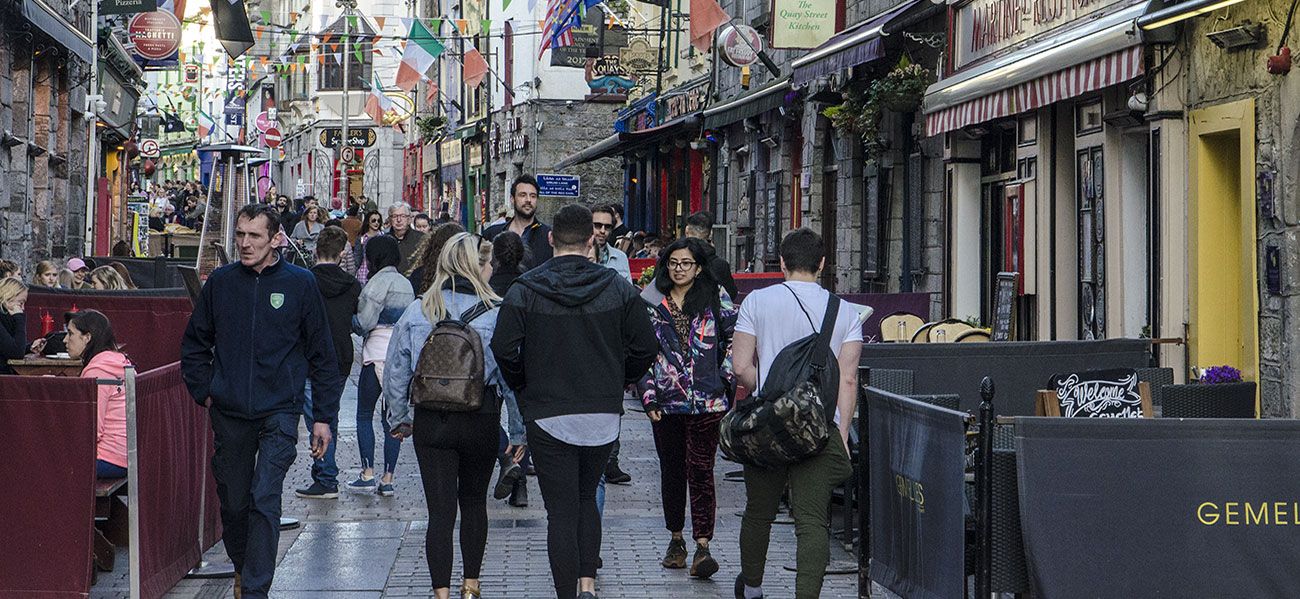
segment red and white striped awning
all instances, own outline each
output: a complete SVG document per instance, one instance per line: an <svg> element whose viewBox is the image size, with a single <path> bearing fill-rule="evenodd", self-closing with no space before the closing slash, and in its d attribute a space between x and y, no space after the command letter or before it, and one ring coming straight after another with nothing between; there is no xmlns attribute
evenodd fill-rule
<svg viewBox="0 0 1300 599"><path fill-rule="evenodd" d="M993 91L981 97L927 115L927 135L938 135L959 128L1035 109L1131 80L1143 73L1143 46L1137 45L1091 60L1087 61L1009 88Z"/></svg>

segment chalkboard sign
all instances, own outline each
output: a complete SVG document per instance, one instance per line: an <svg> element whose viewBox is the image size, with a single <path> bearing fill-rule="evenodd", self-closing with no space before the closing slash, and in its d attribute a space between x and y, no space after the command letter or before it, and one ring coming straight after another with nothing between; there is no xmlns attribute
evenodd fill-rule
<svg viewBox="0 0 1300 599"><path fill-rule="evenodd" d="M1062 417L1129 418L1143 418L1143 402L1135 369L1109 369L1094 371L1052 375L1049 387L1056 391Z"/></svg>
<svg viewBox="0 0 1300 599"><path fill-rule="evenodd" d="M1019 273L1013 272L999 272L995 293L994 314L991 335L991 341L1010 341L1014 336L1015 308L1015 300L1018 287Z"/></svg>

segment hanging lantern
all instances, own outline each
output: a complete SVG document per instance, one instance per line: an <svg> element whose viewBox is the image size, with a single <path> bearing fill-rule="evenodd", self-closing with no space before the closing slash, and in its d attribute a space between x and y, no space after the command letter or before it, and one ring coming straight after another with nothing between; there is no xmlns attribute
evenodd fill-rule
<svg viewBox="0 0 1300 599"><path fill-rule="evenodd" d="M126 152L128 160L131 160L135 158L139 155L139 149L137 144L132 140L127 140L123 146L123 150Z"/></svg>
<svg viewBox="0 0 1300 599"><path fill-rule="evenodd" d="M155 162L151 159L147 159L145 162L143 172L145 177L151 178L155 174L156 168Z"/></svg>

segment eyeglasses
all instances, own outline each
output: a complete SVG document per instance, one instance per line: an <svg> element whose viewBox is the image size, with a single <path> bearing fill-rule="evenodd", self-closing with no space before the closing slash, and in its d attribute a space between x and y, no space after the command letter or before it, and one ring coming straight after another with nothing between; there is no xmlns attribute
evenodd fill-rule
<svg viewBox="0 0 1300 599"><path fill-rule="evenodd" d="M693 268L698 264L694 261L683 261L671 260L667 263L668 269L683 271Z"/></svg>
<svg viewBox="0 0 1300 599"><path fill-rule="evenodd" d="M390 221L395 220L400 220L398 219L405 220L411 218L411 215L407 214L397 214L395 215L390 215L389 218Z"/></svg>
<svg viewBox="0 0 1300 599"><path fill-rule="evenodd" d="M593 227L598 230L612 229L614 225L603 223L593 223Z"/></svg>

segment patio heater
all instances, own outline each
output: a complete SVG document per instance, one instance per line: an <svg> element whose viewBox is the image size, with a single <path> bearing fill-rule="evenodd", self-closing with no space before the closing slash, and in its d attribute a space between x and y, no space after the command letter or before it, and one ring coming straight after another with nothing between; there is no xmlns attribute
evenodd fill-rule
<svg viewBox="0 0 1300 599"><path fill-rule="evenodd" d="M216 156L210 171L207 199L195 267L201 277L205 277L217 268L230 261L233 247L236 215L241 208L249 202L251 189L250 166L251 159L262 156L263 150L255 147L233 144L219 144L196 148L201 152L213 152Z"/></svg>

